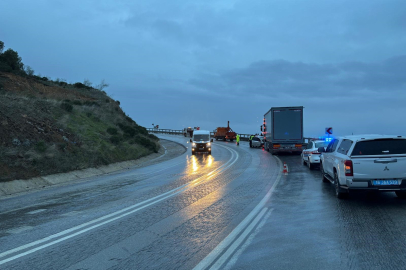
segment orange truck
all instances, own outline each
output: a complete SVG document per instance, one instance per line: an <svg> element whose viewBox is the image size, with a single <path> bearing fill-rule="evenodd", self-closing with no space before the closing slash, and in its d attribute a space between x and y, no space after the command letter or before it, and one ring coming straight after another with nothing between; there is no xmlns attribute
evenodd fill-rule
<svg viewBox="0 0 406 270"><path fill-rule="evenodd" d="M228 126L226 127L218 127L215 132L214 137L217 140L221 139L222 140L227 141L225 140L229 140L232 142L235 138L236 140L236 134L229 126L229 120L228 122Z"/></svg>

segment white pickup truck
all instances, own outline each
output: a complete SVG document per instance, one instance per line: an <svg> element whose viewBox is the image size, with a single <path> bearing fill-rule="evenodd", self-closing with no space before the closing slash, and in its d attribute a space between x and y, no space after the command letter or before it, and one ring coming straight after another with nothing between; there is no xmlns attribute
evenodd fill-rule
<svg viewBox="0 0 406 270"><path fill-rule="evenodd" d="M383 135L354 135L333 139L326 149L322 146L317 150L322 153L320 160L320 168L323 182L332 182L335 186L335 193L338 198L343 198L352 190L394 191L399 198L406 198L406 138L401 136Z"/></svg>

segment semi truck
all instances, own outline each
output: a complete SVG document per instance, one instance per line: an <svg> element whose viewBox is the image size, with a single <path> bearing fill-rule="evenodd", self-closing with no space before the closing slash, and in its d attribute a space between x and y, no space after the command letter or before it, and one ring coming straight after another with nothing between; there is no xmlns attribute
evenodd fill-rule
<svg viewBox="0 0 406 270"><path fill-rule="evenodd" d="M264 135L264 148L272 154L278 154L284 152L297 154L301 154L304 142L303 131L303 106L298 106L294 107L272 107L269 111L265 113L263 125L260 127Z"/></svg>

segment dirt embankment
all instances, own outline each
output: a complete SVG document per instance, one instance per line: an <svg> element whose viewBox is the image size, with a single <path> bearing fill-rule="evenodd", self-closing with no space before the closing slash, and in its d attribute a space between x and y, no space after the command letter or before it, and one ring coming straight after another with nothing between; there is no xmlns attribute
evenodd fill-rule
<svg viewBox="0 0 406 270"><path fill-rule="evenodd" d="M123 112L118 101L111 99L105 92L89 87L78 88L70 84L39 79L32 76L23 77L10 73L0 72L0 181L9 181L15 179L25 179L74 170L89 168L127 160L133 160L157 152L159 148L158 139L148 134L145 128L140 126Z"/></svg>

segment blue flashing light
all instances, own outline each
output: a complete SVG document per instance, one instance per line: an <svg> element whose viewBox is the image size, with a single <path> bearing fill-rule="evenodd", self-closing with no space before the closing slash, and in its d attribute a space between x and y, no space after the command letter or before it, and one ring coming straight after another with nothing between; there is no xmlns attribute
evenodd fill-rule
<svg viewBox="0 0 406 270"><path fill-rule="evenodd" d="M319 135L318 140L324 140L326 142L331 142L333 139L333 137L328 137L320 136Z"/></svg>

